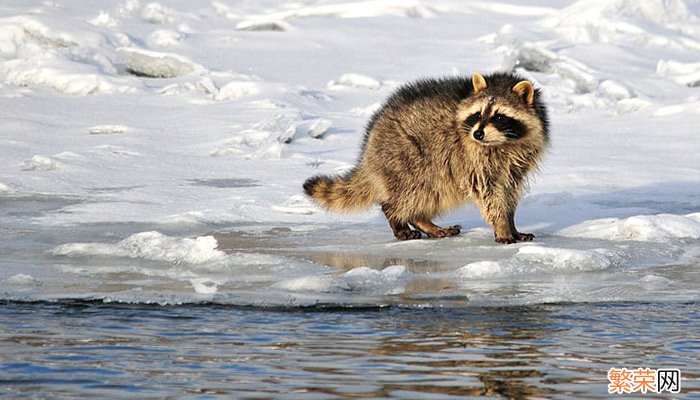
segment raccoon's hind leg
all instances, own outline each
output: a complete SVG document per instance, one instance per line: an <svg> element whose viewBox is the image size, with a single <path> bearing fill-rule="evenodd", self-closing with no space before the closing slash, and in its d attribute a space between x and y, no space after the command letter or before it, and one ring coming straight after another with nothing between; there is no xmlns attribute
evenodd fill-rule
<svg viewBox="0 0 700 400"><path fill-rule="evenodd" d="M424 232L431 238L439 238L450 237L455 236L460 234L462 226L456 225L444 228L434 224L430 219L426 218L419 218L412 222L415 227Z"/></svg>
<svg viewBox="0 0 700 400"><path fill-rule="evenodd" d="M420 231L411 229L408 223L402 222L395 218L391 206L386 203L382 205L382 210L386 217L393 232L395 237L400 240L420 239L422 235Z"/></svg>

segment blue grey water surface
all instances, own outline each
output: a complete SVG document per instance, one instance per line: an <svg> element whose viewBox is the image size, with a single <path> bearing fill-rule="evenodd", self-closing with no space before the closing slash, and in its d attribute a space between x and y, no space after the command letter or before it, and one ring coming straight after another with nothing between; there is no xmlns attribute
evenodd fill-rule
<svg viewBox="0 0 700 400"><path fill-rule="evenodd" d="M0 395L4 398L153 398L276 398L299 399L372 398L440 399L486 396L496 398L609 398L607 372L612 367L680 368L682 375L681 394L666 393L629 396L622 398L700 398L700 308L697 303L644 303L550 304L504 307L451 307L439 308L321 305L305 307L242 307L210 303L175 305L118 304L101 301L63 300L47 302L4 301L0 303Z"/></svg>

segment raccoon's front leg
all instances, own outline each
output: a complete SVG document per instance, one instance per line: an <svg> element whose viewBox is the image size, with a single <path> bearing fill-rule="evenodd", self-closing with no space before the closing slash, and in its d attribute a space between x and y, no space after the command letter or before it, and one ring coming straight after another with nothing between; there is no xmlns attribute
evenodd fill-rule
<svg viewBox="0 0 700 400"><path fill-rule="evenodd" d="M534 239L534 235L528 234L520 234L515 227L514 218L515 211L517 204L517 198L509 195L510 191L497 191L487 197L480 199L479 204L482 214L487 222L492 225L494 229L495 239L498 243L509 244L515 243L518 241L526 241Z"/></svg>

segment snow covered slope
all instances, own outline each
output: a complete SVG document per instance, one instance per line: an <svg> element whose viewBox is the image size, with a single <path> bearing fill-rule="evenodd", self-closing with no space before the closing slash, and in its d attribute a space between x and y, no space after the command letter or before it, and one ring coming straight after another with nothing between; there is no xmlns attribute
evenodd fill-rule
<svg viewBox="0 0 700 400"><path fill-rule="evenodd" d="M90 297L142 302L215 301L238 304L378 303L433 305L470 302L484 304L647 299L697 300L700 287L700 139L700 2L694 0L526 2L440 1L214 1L210 2L113 0L100 2L16 0L0 4L0 218L2 229L0 283L2 298ZM474 208L466 207L445 217L443 223L460 223L467 233L453 239L397 243L378 210L337 217L317 208L304 197L300 186L311 174L344 172L355 163L365 124L378 105L402 82L422 77L485 72L511 68L530 77L542 89L550 108L553 144L540 173L533 177L517 215L520 227L537 235L536 243L498 246Z"/></svg>

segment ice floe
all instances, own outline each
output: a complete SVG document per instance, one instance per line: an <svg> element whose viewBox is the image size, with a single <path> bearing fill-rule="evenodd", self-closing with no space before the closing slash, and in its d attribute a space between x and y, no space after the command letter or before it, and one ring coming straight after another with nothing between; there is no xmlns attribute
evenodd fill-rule
<svg viewBox="0 0 700 400"><path fill-rule="evenodd" d="M626 218L608 218L588 221L563 229L557 233L562 236L611 240L658 241L665 241L671 239L700 239L700 212L686 215L661 214L655 215L639 215Z"/></svg>

